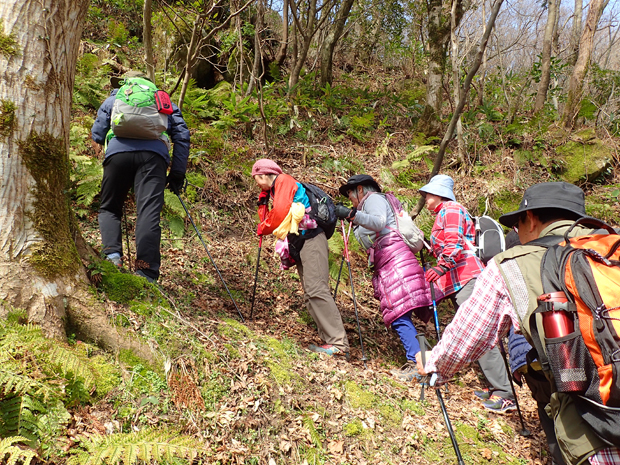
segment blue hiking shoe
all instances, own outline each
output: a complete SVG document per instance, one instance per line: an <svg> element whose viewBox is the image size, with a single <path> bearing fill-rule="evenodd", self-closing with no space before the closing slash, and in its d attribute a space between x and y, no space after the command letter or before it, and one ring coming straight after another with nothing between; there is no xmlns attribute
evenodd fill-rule
<svg viewBox="0 0 620 465"><path fill-rule="evenodd" d="M350 355L348 351L344 351L332 345L328 344L323 345L319 346L312 344L308 345L308 350L317 353L321 353L326 354L330 356L338 355L339 356L344 356L348 360Z"/></svg>
<svg viewBox="0 0 620 465"><path fill-rule="evenodd" d="M119 253L111 253L113 254L106 255L106 259L120 269L121 267L122 269L122 259Z"/></svg>
<svg viewBox="0 0 620 465"><path fill-rule="evenodd" d="M148 282L153 284L157 284L157 279L147 276L142 270L138 270L133 273L136 275L145 278Z"/></svg>

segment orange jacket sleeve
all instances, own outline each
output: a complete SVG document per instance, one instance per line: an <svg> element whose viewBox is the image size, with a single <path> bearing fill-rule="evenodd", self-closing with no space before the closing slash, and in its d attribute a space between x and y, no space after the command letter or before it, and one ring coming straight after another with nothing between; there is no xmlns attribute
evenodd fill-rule
<svg viewBox="0 0 620 465"><path fill-rule="evenodd" d="M263 221L258 226L257 235L267 235L272 233L282 222L286 217L291 207L293 199L298 187L295 179L286 174L279 174L272 188L273 194L273 207L268 213Z"/></svg>

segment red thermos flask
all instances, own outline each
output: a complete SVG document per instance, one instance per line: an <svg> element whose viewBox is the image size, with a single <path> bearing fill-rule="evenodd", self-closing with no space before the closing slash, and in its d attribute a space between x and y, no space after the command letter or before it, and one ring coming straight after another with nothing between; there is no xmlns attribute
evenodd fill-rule
<svg viewBox="0 0 620 465"><path fill-rule="evenodd" d="M556 311L548 311L542 313L544 331L547 338L557 338L565 336L572 333L574 330L574 322L568 311L558 310ZM566 303L568 300L563 292L557 292L541 295L538 300L545 302L549 302Z"/></svg>

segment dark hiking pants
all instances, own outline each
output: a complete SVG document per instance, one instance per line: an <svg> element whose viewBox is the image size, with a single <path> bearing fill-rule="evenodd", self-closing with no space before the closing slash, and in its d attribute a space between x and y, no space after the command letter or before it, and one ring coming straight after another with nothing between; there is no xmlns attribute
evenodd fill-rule
<svg viewBox="0 0 620 465"><path fill-rule="evenodd" d="M148 151L119 152L105 159L100 199L99 224L103 246L103 250L106 255L117 253L123 256L122 245L121 223L123 212L123 206L130 188L134 187L137 210L137 219L135 231L137 269L143 269L144 274L151 278L157 279L159 275L160 261L160 214L163 207L167 167L166 160L159 154Z"/></svg>

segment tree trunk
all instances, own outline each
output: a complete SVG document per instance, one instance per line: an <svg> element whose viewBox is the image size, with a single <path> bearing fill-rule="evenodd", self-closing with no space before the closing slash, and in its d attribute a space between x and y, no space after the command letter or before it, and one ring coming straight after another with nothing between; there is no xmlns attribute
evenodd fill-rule
<svg viewBox="0 0 620 465"><path fill-rule="evenodd" d="M287 55L288 40L289 32L289 21L288 16L289 6L288 1L284 1L283 4L282 34L282 38L280 46L275 59L275 63L279 69L282 65Z"/></svg>
<svg viewBox="0 0 620 465"><path fill-rule="evenodd" d="M153 355L138 343L131 341L111 327L103 310L88 291L88 280L81 261L77 245L84 251L85 245L78 230L66 195L69 179L69 136L72 94L79 44L85 16L90 2L86 0L45 0L41 2L16 0L0 2L0 12L5 32L18 50L15 54L5 52L0 55L3 67L0 99L2 106L0 149L0 298L11 306L26 310L29 321L40 325L47 336L66 339L65 324L73 324L79 334L95 340L107 349L132 348L137 355L152 360Z"/></svg>
<svg viewBox="0 0 620 465"><path fill-rule="evenodd" d="M152 0L144 0L143 15L143 40L145 51L145 59L148 77L153 82L155 82L155 71L153 54L152 35L152 23L151 19L152 15Z"/></svg>
<svg viewBox="0 0 620 465"><path fill-rule="evenodd" d="M534 112L538 113L544 106L550 81L551 61L554 27L555 29L557 15L559 10L560 0L548 0L548 16L543 41L543 45L541 61L541 75L537 91L537 94L534 107Z"/></svg>
<svg viewBox="0 0 620 465"><path fill-rule="evenodd" d="M569 83L568 93L562 118L562 123L567 129L572 129L580 106L583 83L587 70L593 48L593 41L599 20L607 3L605 0L592 0L590 3L585 25L580 40L578 57L571 76Z"/></svg>
<svg viewBox="0 0 620 465"><path fill-rule="evenodd" d="M456 35L457 31L456 20L456 2L453 1L451 15L451 33L450 37L451 43L451 54L453 77L453 83L454 103L455 107L459 105L460 83L460 71L458 59L459 53L458 41ZM457 158L461 165L464 161L464 141L462 121L460 115L457 124ZM481 79L481 89L483 86L483 79Z"/></svg>
<svg viewBox="0 0 620 465"><path fill-rule="evenodd" d="M254 61L247 89L245 93L245 97L251 94L257 81L262 79L262 77L264 70L262 55L261 39L261 35L263 31L264 19L264 9L262 0L258 0L257 5L254 42Z"/></svg>
<svg viewBox="0 0 620 465"><path fill-rule="evenodd" d="M574 12L573 16L573 20L569 45L569 56L567 60L569 65L575 65L577 59L579 46L579 39L581 35L582 30L583 6L583 0L575 0Z"/></svg>
<svg viewBox="0 0 620 465"><path fill-rule="evenodd" d="M320 52L321 58L321 63L320 67L321 73L320 84L323 88L327 83L332 84L333 76L333 55L335 47L342 34L346 22L349 16L354 0L344 0L337 14L337 17L330 30L324 42Z"/></svg>
<svg viewBox="0 0 620 465"><path fill-rule="evenodd" d="M452 138L458 120L463 110L471 85L471 83L481 64L482 60L489 38L491 32L502 4L504 0L496 0L492 8L491 13L486 25L485 31L481 39L475 59L471 66L460 90L459 101L454 111L448 127L439 147L429 179L439 173L445 152L448 144ZM413 217L417 216L422 209L424 204L424 199L421 197L411 214Z"/></svg>
<svg viewBox="0 0 620 465"><path fill-rule="evenodd" d="M443 83L447 53L447 48L450 40L451 20L448 12L444 14L442 0L429 0L428 5L428 20L429 38L428 42L429 60L426 90L426 100L424 112L420 120L420 130L428 136L438 135L441 130L440 117L442 101ZM455 10L457 15L454 21L457 27L460 23L463 12L461 0L452 0L457 3Z"/></svg>

